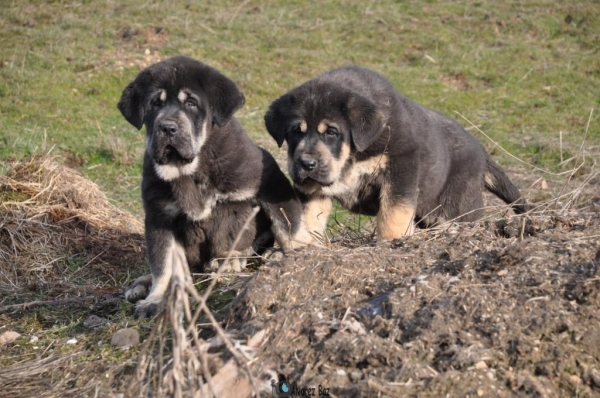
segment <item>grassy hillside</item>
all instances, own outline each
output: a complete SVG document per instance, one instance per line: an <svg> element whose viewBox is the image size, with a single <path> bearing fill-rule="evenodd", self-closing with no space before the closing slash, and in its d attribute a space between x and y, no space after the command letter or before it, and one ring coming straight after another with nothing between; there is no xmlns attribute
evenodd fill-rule
<svg viewBox="0 0 600 398"><path fill-rule="evenodd" d="M387 76L400 91L425 105L456 116L465 126L471 126L454 111L460 113L515 155L542 168L559 171L574 164L557 165L577 153L591 110L600 104L600 6L597 1L580 1L573 4L555 1L500 2L430 1L322 1L316 5L299 1L118 1L4 1L0 14L0 158L21 157L40 148L51 148L69 165L80 169L85 176L97 182L116 204L140 214L139 185L143 135L125 122L115 106L122 89L143 67L171 55L186 54L216 67L237 82L247 97L247 105L236 114L252 137L282 160L284 153L276 148L264 129L262 118L269 103L289 89L322 72L341 65L358 64L375 69ZM586 147L593 152L600 142L600 125L597 111L591 117ZM515 161L498 150L493 153L504 166ZM472 131L491 149L493 145L471 127Z"/></svg>

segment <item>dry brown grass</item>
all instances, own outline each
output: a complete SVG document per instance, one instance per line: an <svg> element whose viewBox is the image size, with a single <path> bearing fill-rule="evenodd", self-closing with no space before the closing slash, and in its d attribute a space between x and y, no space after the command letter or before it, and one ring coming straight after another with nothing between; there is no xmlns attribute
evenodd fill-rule
<svg viewBox="0 0 600 398"><path fill-rule="evenodd" d="M54 289L60 295L81 288L81 284L73 283L74 278L86 281L98 289L113 282L115 277L126 272L128 267L141 266L145 261L143 226L140 220L110 204L104 193L92 182L86 179L74 170L58 164L52 157L40 155L5 165L8 171L5 175L0 175L0 196L2 203L0 210L0 291L9 292L11 296L27 291L29 286L38 288L45 285L51 290L60 286L65 289Z"/></svg>

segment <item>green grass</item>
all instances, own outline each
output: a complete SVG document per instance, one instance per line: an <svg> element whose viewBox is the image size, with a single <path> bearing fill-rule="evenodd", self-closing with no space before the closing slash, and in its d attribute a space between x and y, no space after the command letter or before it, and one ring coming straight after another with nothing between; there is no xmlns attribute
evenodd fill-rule
<svg viewBox="0 0 600 398"><path fill-rule="evenodd" d="M328 69L347 64L360 64L385 74L399 90L416 101L449 114L468 124L453 112L457 110L514 154L539 166L556 170L559 131L563 131L563 148L576 153L591 109L600 105L600 6L593 0L571 3L552 1L502 2L490 1L381 1L375 2L325 1L314 4L298 1L265 1L149 2L59 1L4 1L0 19L0 157L21 157L41 148L50 148L101 186L118 205L141 214L139 194L140 166L144 143L143 134L127 124L115 107L122 90L146 64L176 54L187 54L216 67L237 82L247 97L247 105L236 114L253 139L283 159L285 155L266 134L262 119L269 103L292 87ZM591 147L600 144L600 125L595 111L586 140ZM495 155L501 163L512 165L513 161L500 152ZM493 146L480 136L487 148Z"/></svg>

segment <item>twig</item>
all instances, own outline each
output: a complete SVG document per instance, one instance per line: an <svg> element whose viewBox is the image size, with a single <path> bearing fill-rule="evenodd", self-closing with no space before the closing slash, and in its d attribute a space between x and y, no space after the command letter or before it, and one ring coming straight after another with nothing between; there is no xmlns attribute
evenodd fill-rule
<svg viewBox="0 0 600 398"><path fill-rule="evenodd" d="M12 310L25 309L46 305L55 306L66 305L76 303L83 303L95 299L111 299L120 300L122 297L122 293L112 293L108 294L103 294L88 296L67 298L65 299L48 300L28 302L26 303L14 304L0 307L0 313L8 312Z"/></svg>
<svg viewBox="0 0 600 398"><path fill-rule="evenodd" d="M243 6L249 2L249 0L244 0L236 9L233 15L228 24L228 25L230 29L235 19Z"/></svg>

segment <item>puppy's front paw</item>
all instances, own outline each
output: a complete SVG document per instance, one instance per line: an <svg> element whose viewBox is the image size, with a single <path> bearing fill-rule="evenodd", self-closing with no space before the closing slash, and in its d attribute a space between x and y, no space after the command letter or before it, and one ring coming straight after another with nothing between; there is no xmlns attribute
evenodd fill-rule
<svg viewBox="0 0 600 398"><path fill-rule="evenodd" d="M125 298L130 302L134 303L147 297L150 291L152 284L152 275L148 274L138 278L128 287L124 294Z"/></svg>
<svg viewBox="0 0 600 398"><path fill-rule="evenodd" d="M140 300L136 305L134 315L135 319L151 318L158 314L161 310L159 303L154 302L145 300Z"/></svg>
<svg viewBox="0 0 600 398"><path fill-rule="evenodd" d="M208 266L210 271L215 272L224 264L225 260L229 257L229 261L222 267L222 272L241 272L246 268L247 264L247 259L254 254L252 248L248 248L241 251L233 251L229 252L221 253L218 257L211 260Z"/></svg>
<svg viewBox="0 0 600 398"><path fill-rule="evenodd" d="M280 261L284 259L285 258L285 254L282 250L278 250L274 248L270 248L266 250L265 251L262 256L266 261Z"/></svg>
<svg viewBox="0 0 600 398"><path fill-rule="evenodd" d="M247 263L246 259L238 258L232 258L222 267L222 272L240 272L246 267ZM209 267L210 271L215 272L219 269L225 260L223 259L214 259L210 262Z"/></svg>

